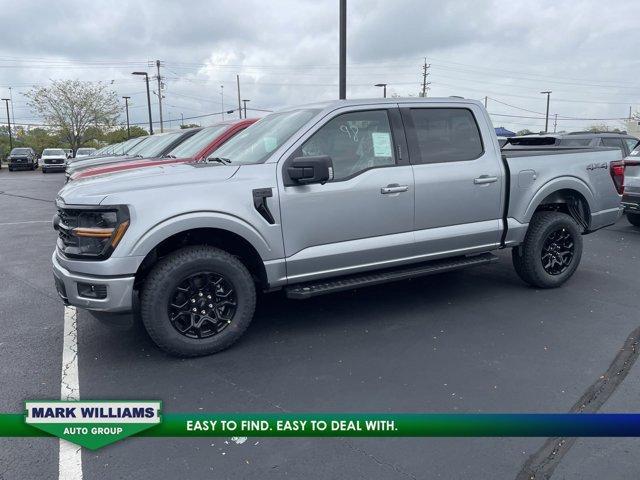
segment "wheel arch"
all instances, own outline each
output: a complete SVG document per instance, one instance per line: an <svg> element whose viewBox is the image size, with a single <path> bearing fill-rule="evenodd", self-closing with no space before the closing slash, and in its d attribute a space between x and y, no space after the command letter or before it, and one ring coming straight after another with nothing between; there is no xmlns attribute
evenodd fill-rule
<svg viewBox="0 0 640 480"><path fill-rule="evenodd" d="M559 211L571 215L578 223L585 232L590 230L592 214L594 210L594 198L592 193L586 183L574 177L564 177L550 182L536 192L528 206L524 215L526 223L530 222L534 214L539 211Z"/></svg>
<svg viewBox="0 0 640 480"><path fill-rule="evenodd" d="M212 215L204 216L189 215L179 219L171 219L155 227L146 233L131 249L131 255L145 256L136 273L136 284L140 284L158 260L181 247L192 245L207 245L217 247L239 258L247 267L257 282L266 286L268 282L264 260L270 256L271 251L265 239L250 225L235 217L229 218L225 215Z"/></svg>

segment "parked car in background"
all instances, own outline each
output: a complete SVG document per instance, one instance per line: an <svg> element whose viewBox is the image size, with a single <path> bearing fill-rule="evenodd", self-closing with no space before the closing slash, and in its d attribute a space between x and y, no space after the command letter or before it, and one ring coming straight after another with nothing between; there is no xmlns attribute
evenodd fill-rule
<svg viewBox="0 0 640 480"><path fill-rule="evenodd" d="M625 159L625 178L624 193L622 201L625 211L626 216L629 222L636 227L640 227L640 145L639 143L633 151Z"/></svg>
<svg viewBox="0 0 640 480"><path fill-rule="evenodd" d="M67 158L72 158L74 157L72 149L62 149L65 151Z"/></svg>
<svg viewBox="0 0 640 480"><path fill-rule="evenodd" d="M111 157L118 157L126 154L133 148L150 138L150 136L145 136L141 137L138 137L122 142L104 147L97 152L93 156L77 157L66 163L70 167L92 160L94 160L98 157L102 158Z"/></svg>
<svg viewBox="0 0 640 480"><path fill-rule="evenodd" d="M533 147L540 149L551 148L562 148L571 149L603 147L611 147L621 149L624 158L633 150L639 139L626 133L601 133L577 132L559 134L548 133L511 137L502 148L507 150L530 149Z"/></svg>
<svg viewBox="0 0 640 480"><path fill-rule="evenodd" d="M67 153L64 149L58 148L48 148L43 150L41 158L42 164L41 169L43 174L54 171L62 172L65 170L65 166L67 159Z"/></svg>
<svg viewBox="0 0 640 480"><path fill-rule="evenodd" d="M76 152L75 158L77 159L82 158L89 157L95 155L97 151L95 148L79 148Z"/></svg>
<svg viewBox="0 0 640 480"><path fill-rule="evenodd" d="M614 223L621 216L622 157L618 149L602 149L501 152L488 114L479 101L448 98L415 98L336 101L296 107L266 116L215 150L205 162L146 167L69 183L58 193L54 226L60 234L52 258L56 288L64 302L92 311L117 313L130 311L138 294L142 320L152 340L168 353L184 356L208 355L228 347L244 333L253 318L257 292L283 289L288 297L297 299L490 263L498 259L491 251L511 247L514 268L523 281L538 288L558 288L574 274L581 260L584 235Z"/></svg>
<svg viewBox="0 0 640 480"><path fill-rule="evenodd" d="M37 169L39 164L38 157L35 151L29 147L16 147L11 150L10 154L7 158L7 162L9 163L9 171L24 169L33 170Z"/></svg>
<svg viewBox="0 0 640 480"><path fill-rule="evenodd" d="M204 128L180 144L161 158L142 159L98 166L76 172L71 176L72 180L93 176L158 165L176 163L196 162L205 160L207 156L234 136L255 122L256 118L223 122Z"/></svg>
<svg viewBox="0 0 640 480"><path fill-rule="evenodd" d="M130 149L123 155L87 159L68 165L66 172L67 181L76 173L93 167L119 163L134 159L151 158L161 158L187 139L197 133L202 128L195 128L157 134L147 137L134 147Z"/></svg>

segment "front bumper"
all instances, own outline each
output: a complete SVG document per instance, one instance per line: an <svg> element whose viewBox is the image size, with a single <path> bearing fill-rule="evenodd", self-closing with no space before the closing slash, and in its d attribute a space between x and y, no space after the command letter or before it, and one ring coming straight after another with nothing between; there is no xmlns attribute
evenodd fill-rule
<svg viewBox="0 0 640 480"><path fill-rule="evenodd" d="M42 164L41 168L44 170L49 171L65 171L65 167L66 168L65 164Z"/></svg>
<svg viewBox="0 0 640 480"><path fill-rule="evenodd" d="M54 280L59 295L65 304L74 306L93 311L110 312L128 312L132 310L133 300L133 294L134 276L97 276L73 273L61 266L58 260L56 251L54 251L52 258ZM101 291L106 290L106 296L102 298L90 298L79 293L78 284L86 284L94 286Z"/></svg>

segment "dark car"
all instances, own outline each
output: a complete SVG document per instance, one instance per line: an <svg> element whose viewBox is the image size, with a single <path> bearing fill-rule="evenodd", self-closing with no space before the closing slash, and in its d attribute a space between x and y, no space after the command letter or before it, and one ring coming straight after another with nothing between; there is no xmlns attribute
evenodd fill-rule
<svg viewBox="0 0 640 480"><path fill-rule="evenodd" d="M552 133L511 137L503 148L505 150L515 150L523 148L529 150L533 147L542 149L549 148L561 148L574 149L604 147L608 147L619 148L625 158L634 148L639 139L626 133L602 133L580 132L554 134Z"/></svg>
<svg viewBox="0 0 640 480"><path fill-rule="evenodd" d="M12 149L10 154L7 158L7 162L9 163L9 171L12 171L22 169L33 170L37 169L39 164L37 154L32 148L26 147L18 147Z"/></svg>

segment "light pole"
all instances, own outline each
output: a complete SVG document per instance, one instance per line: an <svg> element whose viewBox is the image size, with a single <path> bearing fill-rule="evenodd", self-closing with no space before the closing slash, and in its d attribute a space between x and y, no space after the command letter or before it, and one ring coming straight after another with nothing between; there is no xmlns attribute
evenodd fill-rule
<svg viewBox="0 0 640 480"><path fill-rule="evenodd" d="M128 100L132 97L128 96L124 96L121 98L125 99L126 118L127 122L127 138L130 139L130 130L129 113Z"/></svg>
<svg viewBox="0 0 640 480"><path fill-rule="evenodd" d="M347 4L347 0L340 0L339 5L339 99L346 99L346 26Z"/></svg>
<svg viewBox="0 0 640 480"><path fill-rule="evenodd" d="M9 112L9 103L10 99L6 98L2 98L1 100L5 102L6 106L7 118L7 122L9 135L10 145L10 150L14 149L13 148L12 143L12 136L10 119Z"/></svg>
<svg viewBox="0 0 640 480"><path fill-rule="evenodd" d="M242 102L243 102L244 110L244 117L246 120L247 116L247 102L251 101L248 99L243 99Z"/></svg>
<svg viewBox="0 0 640 480"><path fill-rule="evenodd" d="M542 91L541 94L545 94L547 95L546 106L546 111L545 130L545 134L548 130L549 112L550 94L553 92L549 91Z"/></svg>
<svg viewBox="0 0 640 480"><path fill-rule="evenodd" d="M374 85L376 87L382 87L383 89L383 98L386 98L386 90L387 84L385 83L379 83Z"/></svg>
<svg viewBox="0 0 640 480"><path fill-rule="evenodd" d="M145 76L148 107L149 127L149 131L150 135L153 135L153 126L151 108L150 95L149 82L148 73L146 72L132 72L133 75Z"/></svg>
<svg viewBox="0 0 640 480"><path fill-rule="evenodd" d="M222 85L220 85L221 91L221 107L222 117L222 121L224 121L224 86Z"/></svg>

